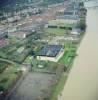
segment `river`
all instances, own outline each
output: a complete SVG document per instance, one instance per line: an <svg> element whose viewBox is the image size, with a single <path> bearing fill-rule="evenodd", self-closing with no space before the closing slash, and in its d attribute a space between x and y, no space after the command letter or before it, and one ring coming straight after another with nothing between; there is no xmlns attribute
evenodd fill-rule
<svg viewBox="0 0 98 100"><path fill-rule="evenodd" d="M78 56L77 56L75 60L72 68L69 74L68 79L66 83L63 91L62 92L62 97L61 95L60 100L98 100L98 76L97 78L98 74L98 8L88 8L87 17L87 26L86 33L82 41L80 46L77 51ZM92 4L96 4L97 3L88 2L90 3L86 3L86 6L90 7Z"/></svg>

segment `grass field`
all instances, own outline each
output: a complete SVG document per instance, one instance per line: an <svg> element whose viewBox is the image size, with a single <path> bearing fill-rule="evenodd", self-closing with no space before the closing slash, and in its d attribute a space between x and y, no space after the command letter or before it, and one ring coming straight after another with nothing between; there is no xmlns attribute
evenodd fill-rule
<svg viewBox="0 0 98 100"><path fill-rule="evenodd" d="M65 83L67 79L67 76L63 74L62 75L58 83L56 83L58 84L53 87L53 93L50 99L51 100L56 100L58 96L59 95L60 95L64 87Z"/></svg>
<svg viewBox="0 0 98 100"><path fill-rule="evenodd" d="M44 31L47 33L51 34L55 34L59 35L66 34L66 31L64 29L56 28L48 28Z"/></svg>
<svg viewBox="0 0 98 100"><path fill-rule="evenodd" d="M0 74L0 91L4 91L8 89L12 84L15 79L17 78L18 74L17 68L14 66L10 66L8 67L1 73Z"/></svg>
<svg viewBox="0 0 98 100"><path fill-rule="evenodd" d="M77 49L75 44L71 44L69 42L66 46L67 51L66 49L65 52L63 56L61 58L58 63L61 63L66 65L67 67L68 65L67 72L68 72L72 66L74 58L76 55L76 51ZM59 81L56 86L53 87L53 93L51 98L49 99L52 100L56 100L58 96L63 95L61 93L64 87L65 83L67 79L67 75L66 74L62 74L62 75Z"/></svg>
<svg viewBox="0 0 98 100"><path fill-rule="evenodd" d="M74 24L70 24L66 23L66 20L62 19L59 19L50 21L49 22L48 24L51 26L51 25L55 26L59 26L58 27L60 26L65 27L70 27L74 26Z"/></svg>
<svg viewBox="0 0 98 100"><path fill-rule="evenodd" d="M65 31L69 29L70 28L71 28L75 26L75 24L70 24L65 21L67 20L58 19L56 20L49 21L48 26L48 28L46 28L46 33L55 34L60 35L68 33ZM56 27L53 27L54 26ZM62 27L64 28L61 28Z"/></svg>
<svg viewBox="0 0 98 100"><path fill-rule="evenodd" d="M76 44L74 44L68 43L67 45L66 43L65 52L64 54L59 61L59 63L62 63L66 65L67 67L73 60L73 59L76 55L76 51L77 49Z"/></svg>

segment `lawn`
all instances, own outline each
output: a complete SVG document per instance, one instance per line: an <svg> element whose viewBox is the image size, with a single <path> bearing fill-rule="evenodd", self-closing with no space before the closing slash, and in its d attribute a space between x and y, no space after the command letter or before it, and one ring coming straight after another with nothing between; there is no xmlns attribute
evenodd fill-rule
<svg viewBox="0 0 98 100"><path fill-rule="evenodd" d="M59 61L59 63L66 64L64 65L68 66L68 70L67 68L68 72L72 66L73 61L75 56L76 56L76 48L77 50L76 45L72 44L67 44L66 47L67 51L66 49L64 54ZM62 75L59 81L56 86L53 87L53 93L51 98L49 99L52 100L56 100L58 96L63 95L61 93L64 87L65 83L67 79L67 75L63 74Z"/></svg>
<svg viewBox="0 0 98 100"><path fill-rule="evenodd" d="M58 19L50 21L49 21L48 25L51 26L52 25L57 26L60 27L58 26L67 27L72 27L76 25L74 24L70 24L65 22L67 21L63 19Z"/></svg>
<svg viewBox="0 0 98 100"><path fill-rule="evenodd" d="M25 59L24 63L31 64L33 56L29 56Z"/></svg>
<svg viewBox="0 0 98 100"><path fill-rule="evenodd" d="M72 63L73 59L76 55L76 52L77 48L76 44L68 43L67 42L65 49L65 53L64 54L59 61L59 63L62 63L66 65L67 66L71 65L69 64Z"/></svg>
<svg viewBox="0 0 98 100"><path fill-rule="evenodd" d="M62 75L58 83L56 84L58 85L53 86L53 93L50 99L51 100L57 100L55 99L59 96L57 95L60 95L64 87L65 83L67 79L67 76L63 74Z"/></svg>
<svg viewBox="0 0 98 100"><path fill-rule="evenodd" d="M2 61L0 61L0 72L1 74L8 65L9 64Z"/></svg>
<svg viewBox="0 0 98 100"><path fill-rule="evenodd" d="M12 84L15 79L16 81L17 75L18 77L18 72L16 67L14 66L10 66L8 67L1 73L0 74L0 91L6 91Z"/></svg>
<svg viewBox="0 0 98 100"><path fill-rule="evenodd" d="M70 63L71 59L70 55L69 57L70 53L69 51L66 51L62 57L59 61L59 62L64 64L67 65Z"/></svg>
<svg viewBox="0 0 98 100"><path fill-rule="evenodd" d="M46 33L53 34L61 35L66 33L67 32L63 29L57 28L47 28L45 31Z"/></svg>
<svg viewBox="0 0 98 100"><path fill-rule="evenodd" d="M39 69L43 71L46 71L55 72L56 68L57 70L57 65L56 67L57 63L50 61L41 61L34 59L33 58L34 63L33 61L33 68L35 69ZM41 68L37 67L39 66L44 66Z"/></svg>

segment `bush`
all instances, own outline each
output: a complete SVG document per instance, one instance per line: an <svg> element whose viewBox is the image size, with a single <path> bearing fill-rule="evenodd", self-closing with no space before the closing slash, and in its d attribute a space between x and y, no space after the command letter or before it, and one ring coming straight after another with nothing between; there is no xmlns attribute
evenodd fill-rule
<svg viewBox="0 0 98 100"><path fill-rule="evenodd" d="M83 31L85 31L86 27L86 24L84 19L81 19L79 23L77 24L77 28L79 28Z"/></svg>
<svg viewBox="0 0 98 100"><path fill-rule="evenodd" d="M61 26L58 28L62 29L66 29L66 27Z"/></svg>
<svg viewBox="0 0 98 100"><path fill-rule="evenodd" d="M8 81L8 78L5 78L0 81L2 83L4 83Z"/></svg>
<svg viewBox="0 0 98 100"><path fill-rule="evenodd" d="M57 28L57 26L51 26L53 25L50 26L49 24L48 28Z"/></svg>
<svg viewBox="0 0 98 100"><path fill-rule="evenodd" d="M4 91L4 88L1 84L0 87L0 91Z"/></svg>

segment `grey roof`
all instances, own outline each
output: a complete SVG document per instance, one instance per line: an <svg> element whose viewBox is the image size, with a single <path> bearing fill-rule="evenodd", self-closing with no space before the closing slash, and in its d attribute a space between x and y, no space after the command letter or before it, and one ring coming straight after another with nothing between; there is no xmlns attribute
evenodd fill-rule
<svg viewBox="0 0 98 100"><path fill-rule="evenodd" d="M62 47L61 45L45 45L45 46L41 48L42 49L38 52L38 56L43 56L52 57L56 57L57 55L60 51Z"/></svg>
<svg viewBox="0 0 98 100"><path fill-rule="evenodd" d="M68 10L79 9L80 7L80 6L79 2L72 2L67 6L67 10L70 9Z"/></svg>
<svg viewBox="0 0 98 100"><path fill-rule="evenodd" d="M75 20L79 20L79 17L77 16L63 15L61 16L57 16L57 19L62 19Z"/></svg>

